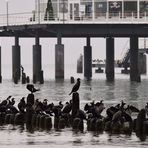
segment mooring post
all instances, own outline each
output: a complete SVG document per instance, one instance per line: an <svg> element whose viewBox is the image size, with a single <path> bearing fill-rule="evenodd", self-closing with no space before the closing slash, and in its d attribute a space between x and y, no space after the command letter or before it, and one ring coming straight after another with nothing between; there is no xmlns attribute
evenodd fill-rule
<svg viewBox="0 0 148 148"><path fill-rule="evenodd" d="M61 78L59 79L64 79L64 46L61 42L61 35L58 35L57 40L57 44L55 46L55 78L57 79Z"/></svg>
<svg viewBox="0 0 148 148"><path fill-rule="evenodd" d="M86 40L87 44L86 42L86 46L84 46L84 76L87 80L91 79L92 75L92 48L90 44L90 37L87 37Z"/></svg>
<svg viewBox="0 0 148 148"><path fill-rule="evenodd" d="M141 109L137 117L136 124L136 134L138 134L138 135L143 133L143 126L144 122L146 119L146 114L145 109Z"/></svg>
<svg viewBox="0 0 148 148"><path fill-rule="evenodd" d="M76 115L78 110L79 110L80 107L78 106L80 105L79 94L76 92L72 94L72 118L74 119Z"/></svg>
<svg viewBox="0 0 148 148"><path fill-rule="evenodd" d="M106 77L107 81L114 81L114 38L113 38L110 37L106 38Z"/></svg>
<svg viewBox="0 0 148 148"><path fill-rule="evenodd" d="M12 77L15 83L19 82L17 81L20 80L21 72L21 53L19 43L19 37L17 36L15 36L15 44L16 45L12 46Z"/></svg>
<svg viewBox="0 0 148 148"><path fill-rule="evenodd" d="M139 82L140 78L140 75L138 65L138 37L137 36L134 36L130 37L130 80L133 81Z"/></svg>
<svg viewBox="0 0 148 148"><path fill-rule="evenodd" d="M0 83L2 83L2 79L1 66L1 45L0 47Z"/></svg>
<svg viewBox="0 0 148 148"><path fill-rule="evenodd" d="M35 45L33 45L33 83L40 82L40 83L44 83L43 73L42 68L42 56L41 49L40 40L38 35L36 35L35 40Z"/></svg>

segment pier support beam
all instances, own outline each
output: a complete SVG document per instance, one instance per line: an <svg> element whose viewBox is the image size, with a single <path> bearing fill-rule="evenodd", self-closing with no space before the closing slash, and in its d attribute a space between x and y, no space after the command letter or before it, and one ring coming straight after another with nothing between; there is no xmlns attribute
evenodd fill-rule
<svg viewBox="0 0 148 148"><path fill-rule="evenodd" d="M139 69L139 73L142 74L146 74L147 72L147 64L146 55L142 53L139 53L138 60L139 66L138 64Z"/></svg>
<svg viewBox="0 0 148 148"><path fill-rule="evenodd" d="M86 39L87 44L88 45L84 46L84 76L87 80L91 79L92 75L92 47L90 45L90 37L87 37L87 41Z"/></svg>
<svg viewBox="0 0 148 148"><path fill-rule="evenodd" d="M138 37L137 36L134 36L130 37L130 80L133 81L139 82L140 81L140 77L138 65Z"/></svg>
<svg viewBox="0 0 148 148"><path fill-rule="evenodd" d="M64 46L61 42L61 36L58 36L57 39L57 44L55 46L55 78L58 79L64 79Z"/></svg>
<svg viewBox="0 0 148 148"><path fill-rule="evenodd" d="M35 45L33 45L33 83L40 82L41 84L44 83L43 77L42 64L42 60L41 56L42 58L41 51L41 46L39 42L39 36L36 36L35 39Z"/></svg>
<svg viewBox="0 0 148 148"><path fill-rule="evenodd" d="M15 44L16 45L12 46L12 77L14 81L15 84L16 82L17 84L18 80L20 80L21 72L21 53L19 43L19 39L16 35L15 40Z"/></svg>
<svg viewBox="0 0 148 148"><path fill-rule="evenodd" d="M2 79L1 66L1 45L0 47L0 83L2 83Z"/></svg>
<svg viewBox="0 0 148 148"><path fill-rule="evenodd" d="M79 59L77 61L77 73L83 73L83 55L80 55Z"/></svg>
<svg viewBox="0 0 148 148"><path fill-rule="evenodd" d="M110 37L106 38L106 77L107 81L114 81L114 38L113 38Z"/></svg>

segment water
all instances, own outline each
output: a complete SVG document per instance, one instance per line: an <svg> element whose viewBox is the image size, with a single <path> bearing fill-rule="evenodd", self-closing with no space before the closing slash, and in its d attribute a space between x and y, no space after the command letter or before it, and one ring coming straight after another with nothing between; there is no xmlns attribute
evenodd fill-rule
<svg viewBox="0 0 148 148"><path fill-rule="evenodd" d="M93 74L93 78L90 82L83 80L83 74L76 74L75 71L67 70L65 76L65 81L54 81L54 73L50 73L50 80L48 74L45 74L45 83L42 85L36 84L35 86L42 90L34 94L37 99L42 100L46 98L50 102L58 103L60 101L66 102L72 98L68 95L73 85L72 83L71 85L69 79L72 74L75 78L80 77L82 82L80 88L79 93L81 104L81 108L83 109L84 104L93 100L97 101L103 99L105 104L106 108L111 105L116 104L123 100L130 104L137 106L139 109L143 108L148 100L147 98L148 94L148 76L143 74L141 83L133 83L129 81L129 75L120 74L120 70L116 68L115 82L111 83L106 82L105 74ZM0 147L7 148L19 148L17 147L25 148L27 147L32 148L36 148L40 147L44 148L48 148L49 146L53 148L63 147L65 148L74 147L89 148L89 147L93 148L102 147L100 148L127 147L143 147L143 148L148 146L148 138L142 141L136 136L134 132L130 135L124 135L120 134L116 135L111 135L105 132L101 134L86 131L86 122L85 124L84 132L73 132L70 127L60 131L51 130L50 132L44 131L27 131L26 127L14 126L10 125L0 126ZM16 85L11 82L10 75L4 71L7 74L3 76L3 82L0 86L0 100L5 99L8 95L12 95L16 100L16 103L22 96L26 97L29 92L26 89L26 85L18 84ZM105 114L105 111L102 113Z"/></svg>

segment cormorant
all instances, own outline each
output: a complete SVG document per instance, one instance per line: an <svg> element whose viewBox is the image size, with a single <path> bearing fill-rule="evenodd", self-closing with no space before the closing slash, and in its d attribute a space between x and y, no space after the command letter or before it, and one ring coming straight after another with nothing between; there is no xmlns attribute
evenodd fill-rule
<svg viewBox="0 0 148 148"><path fill-rule="evenodd" d="M72 109L72 101L70 99L70 102L66 102L66 104L62 111L62 113L70 113Z"/></svg>
<svg viewBox="0 0 148 148"><path fill-rule="evenodd" d="M35 91L39 91L39 89L34 88L34 85L32 84L27 84L26 88L32 93L37 92Z"/></svg>
<svg viewBox="0 0 148 148"><path fill-rule="evenodd" d="M15 103L15 98L11 98L13 99L9 100L9 105L14 105Z"/></svg>
<svg viewBox="0 0 148 148"><path fill-rule="evenodd" d="M21 113L25 113L26 104L25 99L25 97L22 97L22 98L18 104L18 108Z"/></svg>
<svg viewBox="0 0 148 148"><path fill-rule="evenodd" d="M0 106L7 106L9 104L10 98L13 96L8 96L7 99L3 100L0 104Z"/></svg>
<svg viewBox="0 0 148 148"><path fill-rule="evenodd" d="M78 78L76 83L73 87L70 93L69 94L70 96L73 92L77 92L80 86L80 78Z"/></svg>

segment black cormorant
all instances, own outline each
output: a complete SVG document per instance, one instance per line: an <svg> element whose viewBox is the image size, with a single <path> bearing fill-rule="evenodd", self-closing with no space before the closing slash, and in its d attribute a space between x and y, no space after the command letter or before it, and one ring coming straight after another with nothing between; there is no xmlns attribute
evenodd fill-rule
<svg viewBox="0 0 148 148"><path fill-rule="evenodd" d="M32 84L27 84L26 88L32 93L37 92L35 91L39 91L39 89L34 88L34 85Z"/></svg>
<svg viewBox="0 0 148 148"><path fill-rule="evenodd" d="M70 96L73 92L77 92L80 86L80 78L78 78L76 83L73 87L70 93L69 94Z"/></svg>

